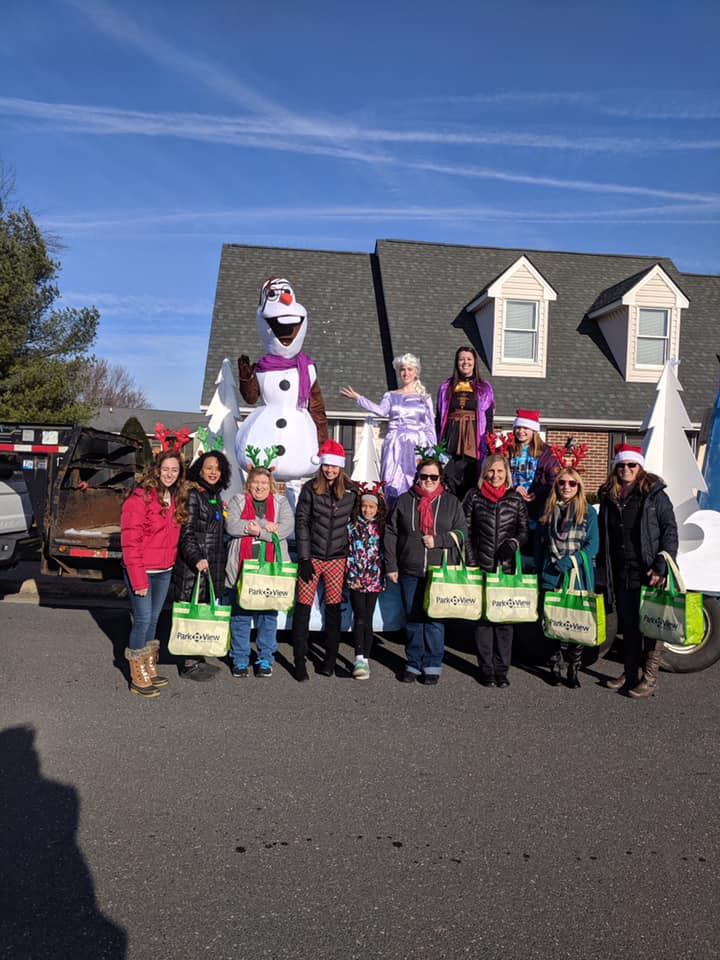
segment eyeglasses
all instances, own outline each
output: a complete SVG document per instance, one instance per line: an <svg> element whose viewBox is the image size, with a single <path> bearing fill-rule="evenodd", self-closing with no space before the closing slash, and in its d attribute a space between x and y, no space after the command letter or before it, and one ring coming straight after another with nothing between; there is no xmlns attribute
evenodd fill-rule
<svg viewBox="0 0 720 960"><path fill-rule="evenodd" d="M434 474L420 473L418 478L422 481L435 482L439 481L440 477L439 474Z"/></svg>
<svg viewBox="0 0 720 960"><path fill-rule="evenodd" d="M571 480L558 480L558 487L567 487L574 488L578 486L578 481L570 479Z"/></svg>
<svg viewBox="0 0 720 960"><path fill-rule="evenodd" d="M634 470L639 469L639 464L633 463L622 462L617 465L617 469L627 469Z"/></svg>

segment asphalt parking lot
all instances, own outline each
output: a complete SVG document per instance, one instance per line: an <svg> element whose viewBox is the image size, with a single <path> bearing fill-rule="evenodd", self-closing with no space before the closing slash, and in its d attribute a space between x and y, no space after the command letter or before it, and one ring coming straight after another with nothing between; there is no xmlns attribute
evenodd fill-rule
<svg viewBox="0 0 720 960"><path fill-rule="evenodd" d="M152 702L128 694L122 656L129 621L123 606L83 608L40 605L28 595L23 602L1 601L0 716L3 851L0 956L11 958L342 958L634 958L708 958L720 956L718 904L718 667L693 675L662 675L658 697L638 704L600 686L619 666L603 660L583 673L581 691L549 687L540 668L513 666L509 690L485 690L476 682L474 660L461 632L450 630L444 677L435 689L395 681L403 647L393 639L378 644L369 682L354 682L346 671L298 685L285 667L290 650L284 641L272 679L233 680L226 666L207 684L178 679L174 663L162 665L172 683Z"/></svg>

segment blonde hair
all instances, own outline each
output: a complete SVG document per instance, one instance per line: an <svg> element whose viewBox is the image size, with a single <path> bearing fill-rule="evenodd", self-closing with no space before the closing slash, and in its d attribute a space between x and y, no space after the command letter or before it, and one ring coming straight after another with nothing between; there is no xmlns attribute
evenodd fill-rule
<svg viewBox="0 0 720 960"><path fill-rule="evenodd" d="M557 488L559 479L566 476L578 482L577 492L570 502L575 505L575 521L578 525L583 523L588 509L588 503L585 492L583 479L577 471L569 467L560 470L553 481L553 486L547 500L545 510L540 521L543 525L549 523L559 502Z"/></svg>
<svg viewBox="0 0 720 960"><path fill-rule="evenodd" d="M483 460L480 472L480 480L486 480L488 472L490 468L497 463L501 463L505 470L505 486L509 489L512 485L512 474L508 460L502 454L490 454Z"/></svg>
<svg viewBox="0 0 720 960"><path fill-rule="evenodd" d="M422 395L426 394L426 389L419 379L421 371L421 363L418 357L413 354L408 352L393 358L392 364L394 369L397 373L401 367L406 366L415 368L417 375L413 385L415 392Z"/></svg>
<svg viewBox="0 0 720 960"><path fill-rule="evenodd" d="M258 477L267 477L270 482L270 495L276 494L276 487L272 472L267 467L259 466L251 468L247 475L245 483L246 488L252 480Z"/></svg>

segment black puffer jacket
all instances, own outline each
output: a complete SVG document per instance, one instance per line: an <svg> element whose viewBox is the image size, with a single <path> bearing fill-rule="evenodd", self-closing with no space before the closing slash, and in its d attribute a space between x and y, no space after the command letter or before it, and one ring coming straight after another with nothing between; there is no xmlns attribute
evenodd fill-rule
<svg viewBox="0 0 720 960"><path fill-rule="evenodd" d="M172 579L173 596L177 600L190 600L197 575L196 563L202 559L207 559L215 593L218 600L222 596L225 574L226 551L224 541L224 529L223 506L221 494L199 481L189 491L187 505L189 518L181 530L177 556ZM200 602L208 602L207 577L202 577L201 581ZM210 504L211 498L217 499L217 504Z"/></svg>
<svg viewBox="0 0 720 960"><path fill-rule="evenodd" d="M413 489L402 494L398 499L386 525L384 537L384 543L387 571L411 576L424 577L428 566L436 566L442 563L443 550L448 549L448 563L456 564L459 558L455 540L449 535L452 530L462 545L466 535L465 524L461 506L456 497L445 491L433 501L435 547L429 550L425 549L420 528L419 507L419 497Z"/></svg>
<svg viewBox="0 0 720 960"><path fill-rule="evenodd" d="M484 496L477 486L467 494L463 502L463 509L468 529L468 541L466 555L468 565L477 566L486 571L496 571L498 560L498 550L506 543L506 550L515 551L526 542L528 534L528 513L525 501L515 490L508 490L501 500L495 503ZM509 557L502 562L504 572L514 572L514 560Z"/></svg>
<svg viewBox="0 0 720 960"><path fill-rule="evenodd" d="M677 524L672 503L665 492L665 482L654 474L648 474L642 479L645 491L642 495L639 520L640 526L640 546L642 563L645 572L652 567L663 576L665 571L665 563L658 555L664 551L676 559L678 547L678 535ZM604 586L608 609L614 608L614 589L608 532L609 512L614 508L609 487L606 483L600 491L599 529L600 537L600 547L597 559L598 573L597 578L598 586Z"/></svg>
<svg viewBox="0 0 720 960"><path fill-rule="evenodd" d="M315 492L313 488L315 477L304 484L297 501L295 516L295 533L298 559L331 559L347 557L349 551L347 531L347 524L356 501L356 489L346 484L344 496L339 501L330 490L322 495Z"/></svg>

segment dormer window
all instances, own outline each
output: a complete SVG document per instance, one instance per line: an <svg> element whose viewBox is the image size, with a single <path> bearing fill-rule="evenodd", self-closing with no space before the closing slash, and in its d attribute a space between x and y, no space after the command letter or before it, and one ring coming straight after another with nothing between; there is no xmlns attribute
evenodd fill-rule
<svg viewBox="0 0 720 960"><path fill-rule="evenodd" d="M482 291L465 309L474 316L491 373L496 376L545 377L549 320L549 304L557 299L555 291L524 254Z"/></svg>
<svg viewBox="0 0 720 960"><path fill-rule="evenodd" d="M503 338L503 361L536 362L537 358L538 306L537 301L505 300Z"/></svg>
<svg viewBox="0 0 720 960"><path fill-rule="evenodd" d="M597 322L619 370L627 382L657 382L666 361L671 357L679 355L681 312L689 306L689 300L658 263L646 270L627 278L602 292L588 314L588 318Z"/></svg>
<svg viewBox="0 0 720 960"><path fill-rule="evenodd" d="M641 366L663 367L668 358L669 326L669 310L639 307L638 312L638 330L636 342L636 365Z"/></svg>

